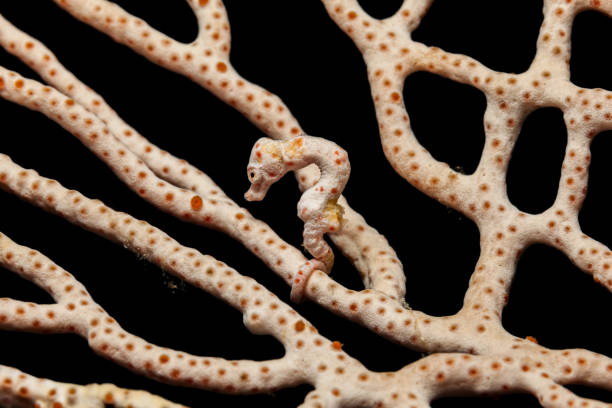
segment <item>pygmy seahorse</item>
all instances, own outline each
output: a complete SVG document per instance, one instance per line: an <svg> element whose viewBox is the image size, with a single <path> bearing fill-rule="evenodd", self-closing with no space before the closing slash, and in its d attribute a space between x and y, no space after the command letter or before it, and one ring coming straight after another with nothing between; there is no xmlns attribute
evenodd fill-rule
<svg viewBox="0 0 612 408"><path fill-rule="evenodd" d="M247 170L248 177L252 187L244 194L247 201L259 201L263 199L271 185L289 171L298 170L311 164L318 166L321 174L318 182L304 192L298 202L298 217L304 222L303 245L314 258L303 265L299 270L292 286L291 296L292 300L298 301L302 298L308 278L314 270L321 270L329 274L334 260L334 255L332 250L324 239L324 233L338 231L342 226L343 207L336 203L348 180L350 173L350 165L346 151L331 141L317 137L301 135L285 141L279 141L263 137L257 141L252 150Z"/></svg>

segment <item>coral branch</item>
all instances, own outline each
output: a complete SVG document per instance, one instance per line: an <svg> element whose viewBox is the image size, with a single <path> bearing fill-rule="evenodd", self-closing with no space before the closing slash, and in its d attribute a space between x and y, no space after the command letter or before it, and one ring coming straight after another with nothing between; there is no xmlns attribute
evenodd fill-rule
<svg viewBox="0 0 612 408"><path fill-rule="evenodd" d="M592 276L595 281L608 289L612 292L612 251L606 246L594 239L586 235L581 231L577 222L572 223L567 222L560 225L550 237L546 237L546 243L558 249L562 252L577 266L586 273Z"/></svg>
<svg viewBox="0 0 612 408"><path fill-rule="evenodd" d="M15 407L60 408L66 407L83 408L92 408L112 405L117 408L188 408L182 405L176 404L144 391L130 390L119 388L111 384L92 384L83 386L74 384L62 383L46 379L37 378L10 367L0 365L0 402L7 408Z"/></svg>
<svg viewBox="0 0 612 408"><path fill-rule="evenodd" d="M359 272L366 288L375 290L401 302L404 298L406 290L406 277L403 266L396 253L391 247L383 235L367 224L363 217L351 209L347 201L341 196L337 203L344 209L344 219L350 219L354 222L345 222L340 233L329 233L336 245L348 259L352 261L355 267Z"/></svg>

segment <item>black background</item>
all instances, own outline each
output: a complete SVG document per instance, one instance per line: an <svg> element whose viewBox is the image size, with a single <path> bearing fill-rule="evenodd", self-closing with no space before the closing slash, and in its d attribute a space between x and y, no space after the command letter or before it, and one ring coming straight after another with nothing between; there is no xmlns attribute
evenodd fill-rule
<svg viewBox="0 0 612 408"><path fill-rule="evenodd" d="M283 98L307 133L334 140L348 151L353 169L345 194L352 206L388 239L406 268L407 300L412 307L434 315L448 315L458 311L478 254L478 231L471 221L420 193L393 172L383 156L363 61L350 39L337 28L318 1L226 0L233 36L231 60L240 74ZM65 66L104 97L123 118L154 143L204 170L234 199L296 246L301 243L301 223L294 214L299 194L292 176L279 181L262 203L246 203L241 197L248 187L245 169L252 143L263 134L239 114L185 78L162 69L69 16L50 1L11 1L0 2L0 12L15 25L45 42ZM76 276L98 302L127 330L156 344L193 353L235 359L264 359L281 357L284 349L272 338L251 335L243 326L240 314L210 296L182 283L124 249L0 191L0 230L19 243L41 251ZM89 196L161 228L181 242L228 263L242 273L252 276L288 302L289 288L239 244L217 232L183 224L154 209L129 190L75 138L43 116L1 100L0 105L0 149L22 167L31 168ZM541 344L554 348L584 347L612 356L609 326L612 297L556 251L538 244L524 251L502 322L515 336L535 336ZM168 386L137 376L90 352L85 340L73 335L40 335L0 331L0 363L43 377L75 383L111 382L126 388L142 388L192 407L257 404L273 407L297 407L309 390L308 385L263 396L230 396ZM534 55L543 2L534 0L506 2L437 0L412 38L453 52L469 54L495 70L510 72L526 71ZM417 138L438 158L469 173L476 168L484 140L482 117L485 106L484 96L473 88L426 73L417 73L406 79L405 98ZM550 107L530 114L520 136L508 176L508 192L513 203L526 212L540 212L554 201L566 137L561 112ZM327 337L344 343L344 349L374 371L394 371L417 359L421 354L402 348L325 311L310 302L295 307ZM604 57L611 51L612 25L609 18L591 11L578 15L573 30L572 80L580 86L612 89L611 65ZM612 147L609 134L594 138L590 188L579 220L585 232L611 245L608 181L612 168L607 156ZM116 3L182 42L195 39L197 24L186 3L179 0L135 1L121 0ZM0 268L0 296L47 303L51 297L33 285ZM498 398L440 399L433 407L470 406L539 406L533 396L505 396ZM362 287L348 262L338 259L332 276L350 288ZM401 1L361 1L362 6L380 19L393 13ZM0 64L30 77L39 78L6 52L0 52ZM573 388L582 396L596 395L588 388Z"/></svg>

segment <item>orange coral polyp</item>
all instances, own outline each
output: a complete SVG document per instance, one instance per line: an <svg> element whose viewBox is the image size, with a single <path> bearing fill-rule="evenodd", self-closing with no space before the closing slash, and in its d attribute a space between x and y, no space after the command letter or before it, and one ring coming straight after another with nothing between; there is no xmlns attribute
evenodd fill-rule
<svg viewBox="0 0 612 408"><path fill-rule="evenodd" d="M190 202L192 210L196 211L200 211L201 210L203 206L203 202L200 196L194 196L191 200L191 202Z"/></svg>

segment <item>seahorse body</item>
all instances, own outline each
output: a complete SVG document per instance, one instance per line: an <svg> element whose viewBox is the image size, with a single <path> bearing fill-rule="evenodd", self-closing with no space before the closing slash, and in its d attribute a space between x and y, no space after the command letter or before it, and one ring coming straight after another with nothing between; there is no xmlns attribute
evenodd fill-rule
<svg viewBox="0 0 612 408"><path fill-rule="evenodd" d="M307 278L314 270L319 269L329 273L334 261L334 253L323 237L325 233L338 231L342 226L343 208L336 203L345 186L350 174L350 165L346 151L331 141L313 136L301 135L286 141L280 141L264 138L258 140L252 150L247 170L248 177L252 184L244 197L250 201L259 201L263 199L271 185L289 171L297 170L312 164L317 165L321 173L320 180L302 194L297 206L299 218L304 221L303 244L306 249L315 259L301 267L292 290L292 298L302 297L302 292L298 296L296 286L303 286L299 289L303 292Z"/></svg>

